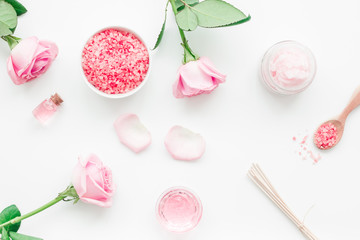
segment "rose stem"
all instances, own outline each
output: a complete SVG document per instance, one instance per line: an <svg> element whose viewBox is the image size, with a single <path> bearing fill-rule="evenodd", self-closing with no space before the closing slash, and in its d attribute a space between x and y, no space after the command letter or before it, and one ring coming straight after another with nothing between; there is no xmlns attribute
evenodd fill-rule
<svg viewBox="0 0 360 240"><path fill-rule="evenodd" d="M199 57L195 54L193 52L188 44L188 40L187 40L184 32L179 26L178 28L182 41L182 46L184 47L184 51L187 51L190 55L192 59L186 59L186 56L189 54L184 53L184 63L186 63L190 61L197 60L198 58ZM178 12L176 7L175 0L169 0L171 4L173 10L175 17Z"/></svg>
<svg viewBox="0 0 360 240"><path fill-rule="evenodd" d="M21 221L34 215L41 212L46 209L52 206L68 197L69 197L69 193L71 194L71 190L72 192L73 188L74 187L70 186L63 192L59 194L56 198L40 207L24 215L17 217L14 218L0 225L0 229L9 225L15 224L21 222ZM77 199L75 196L73 200L77 201L75 200ZM74 196L70 195L72 197Z"/></svg>

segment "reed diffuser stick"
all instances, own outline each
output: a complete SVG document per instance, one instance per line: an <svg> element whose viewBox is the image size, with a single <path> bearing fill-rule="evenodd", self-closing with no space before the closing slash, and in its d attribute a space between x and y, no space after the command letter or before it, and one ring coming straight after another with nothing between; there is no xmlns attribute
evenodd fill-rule
<svg viewBox="0 0 360 240"><path fill-rule="evenodd" d="M272 200L283 212L297 227L309 240L318 240L318 238L304 225L302 221L299 220L289 208L277 192L258 164L252 164L252 167L249 169L248 174L249 178Z"/></svg>

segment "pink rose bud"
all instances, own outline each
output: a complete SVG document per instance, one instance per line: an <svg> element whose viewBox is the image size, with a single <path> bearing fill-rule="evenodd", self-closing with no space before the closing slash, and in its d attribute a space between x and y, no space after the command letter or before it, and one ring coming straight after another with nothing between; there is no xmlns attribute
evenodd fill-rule
<svg viewBox="0 0 360 240"><path fill-rule="evenodd" d="M22 84L38 77L47 71L52 62L56 57L58 53L58 49L55 43L44 41L39 41L37 37L31 37L21 41L12 51L7 63L8 73L15 84L18 85Z"/></svg>
<svg viewBox="0 0 360 240"><path fill-rule="evenodd" d="M116 187L112 180L112 172L108 167L104 166L102 162L96 155L93 154L86 158L79 157L78 163L74 170L73 179L72 183L79 197L82 201L87 203L94 204L101 207L111 207L112 203L112 197L114 193Z"/></svg>
<svg viewBox="0 0 360 240"><path fill-rule="evenodd" d="M219 84L225 82L226 76L218 71L213 65L209 59L205 57L202 57L196 61L191 61L183 65L179 68L177 81L173 84L173 93L176 98L190 97L205 93L208 94L212 92Z"/></svg>

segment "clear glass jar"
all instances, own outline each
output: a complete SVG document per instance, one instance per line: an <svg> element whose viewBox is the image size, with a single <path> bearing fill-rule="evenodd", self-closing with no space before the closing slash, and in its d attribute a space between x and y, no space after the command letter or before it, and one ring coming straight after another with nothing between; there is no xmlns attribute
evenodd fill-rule
<svg viewBox="0 0 360 240"><path fill-rule="evenodd" d="M174 187L165 191L159 198L156 207L156 214L160 224L170 231L180 233L186 232L191 230L197 226L202 216L203 208L200 199L190 190L186 188L182 187Z"/></svg>
<svg viewBox="0 0 360 240"><path fill-rule="evenodd" d="M266 87L273 92L285 95L292 95L304 91L312 82L316 73L316 63L315 58L311 51L305 46L295 41L287 40L275 44L267 51L263 57L261 65L261 77Z"/></svg>

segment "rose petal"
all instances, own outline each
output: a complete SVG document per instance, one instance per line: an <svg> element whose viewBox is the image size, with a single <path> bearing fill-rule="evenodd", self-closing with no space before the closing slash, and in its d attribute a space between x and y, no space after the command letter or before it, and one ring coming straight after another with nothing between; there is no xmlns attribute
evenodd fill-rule
<svg viewBox="0 0 360 240"><path fill-rule="evenodd" d="M101 172L101 168L97 167L95 163L89 162L87 166L87 170L88 178L90 178L98 185L103 189L105 184L104 185L104 181L103 176Z"/></svg>
<svg viewBox="0 0 360 240"><path fill-rule="evenodd" d="M91 157L87 158L86 158L79 156L78 159L78 163L79 161L80 166L85 167L86 167L87 164L90 158ZM91 154L90 156L92 156Z"/></svg>
<svg viewBox="0 0 360 240"><path fill-rule="evenodd" d="M81 197L86 193L86 176L87 178L86 169L82 166L81 159L82 158L79 158L79 162L74 169L73 177L72 182L76 191L80 198Z"/></svg>
<svg viewBox="0 0 360 240"><path fill-rule="evenodd" d="M15 70L13 65L13 61L11 56L10 55L7 61L7 67L8 73L13 82L17 85L18 85L22 84L26 82L27 81L17 76L17 73L16 75Z"/></svg>
<svg viewBox="0 0 360 240"><path fill-rule="evenodd" d="M178 160L182 160L189 161L198 159L204 154L205 148L205 142L202 136L187 129L180 126L175 126L170 129L165 139L165 144L166 148L173 158Z"/></svg>
<svg viewBox="0 0 360 240"><path fill-rule="evenodd" d="M201 57L199 60L199 66L204 72L213 77L216 82L217 83L221 83L225 82L227 76L219 72L210 60L206 57Z"/></svg>
<svg viewBox="0 0 360 240"><path fill-rule="evenodd" d="M104 191L109 192L107 193L112 193L114 192L116 187L114 183L113 182L112 172L111 169L105 166L102 168L102 172L104 181Z"/></svg>
<svg viewBox="0 0 360 240"><path fill-rule="evenodd" d="M31 63L30 61L27 67L22 69L19 69L17 72L17 76L18 74L21 78L26 79L26 82L31 80L32 79L36 77L31 75L32 69L35 63L36 59L32 59Z"/></svg>
<svg viewBox="0 0 360 240"><path fill-rule="evenodd" d="M137 115L133 114L124 114L117 119L114 124L117 134L121 143L122 143L133 151L137 153L145 149L150 145L151 141L151 137L150 133L140 121Z"/></svg>
<svg viewBox="0 0 360 240"><path fill-rule="evenodd" d="M48 41L41 40L39 43L41 45L47 48L50 54L49 58L54 59L57 57L58 53L58 48L56 44L52 42Z"/></svg>
<svg viewBox="0 0 360 240"><path fill-rule="evenodd" d="M182 82L184 86L185 91L190 93L195 94L199 92L199 90L204 90L213 89L214 87L212 77L206 74L202 71L201 70L198 65L199 61L191 61L180 67L180 74Z"/></svg>
<svg viewBox="0 0 360 240"><path fill-rule="evenodd" d="M41 59L35 62L32 69L31 70L31 74L34 75L38 74L42 72L44 72L44 71L48 65L49 60L45 58L46 59Z"/></svg>
<svg viewBox="0 0 360 240"><path fill-rule="evenodd" d="M81 200L86 203L88 203L93 204L98 206L107 208L112 206L112 200L111 198L103 200L100 201L88 198L82 198Z"/></svg>
<svg viewBox="0 0 360 240"><path fill-rule="evenodd" d="M98 156L94 154L90 154L84 162L86 161L86 164L83 166L87 167L89 163L90 162L96 165L97 167L97 168L101 169L103 167L103 163Z"/></svg>
<svg viewBox="0 0 360 240"><path fill-rule="evenodd" d="M86 181L87 186L86 191L86 193L82 197L94 199L98 200L111 198L113 196L113 192L106 192L103 187L98 184L92 177L94 176L90 174L89 172Z"/></svg>
<svg viewBox="0 0 360 240"><path fill-rule="evenodd" d="M12 50L11 54L15 70L27 68L28 64L32 61L34 55L37 49L37 46L39 41L37 37L30 37L25 39L24 39Z"/></svg>
<svg viewBox="0 0 360 240"><path fill-rule="evenodd" d="M182 98L186 96L182 93L184 88L181 80L180 71L178 71L176 80L177 79L173 85L173 95L177 98Z"/></svg>

